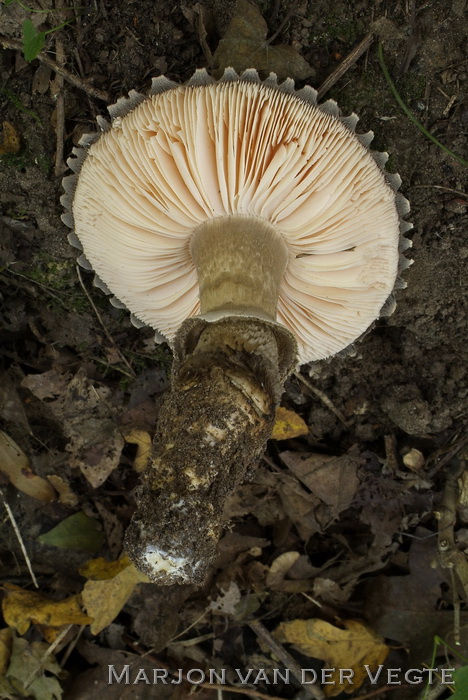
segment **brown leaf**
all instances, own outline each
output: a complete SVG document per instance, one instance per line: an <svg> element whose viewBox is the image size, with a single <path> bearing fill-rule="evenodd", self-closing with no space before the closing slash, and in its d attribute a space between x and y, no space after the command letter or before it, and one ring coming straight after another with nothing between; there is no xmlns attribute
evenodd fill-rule
<svg viewBox="0 0 468 700"><path fill-rule="evenodd" d="M287 45L271 46L266 39L268 27L265 21L256 6L245 0L238 0L235 13L229 25L224 38L220 41L213 58L214 62L214 76L220 78L226 67L231 67L239 73L250 68L255 68L259 71L271 72L275 73L280 81L289 77L295 80L302 80L314 75L314 71L295 49Z"/></svg>
<svg viewBox="0 0 468 700"><path fill-rule="evenodd" d="M122 548L124 529L122 522L115 513L107 508L100 502L96 499L94 504L102 522L108 545L111 556L116 558L121 554Z"/></svg>
<svg viewBox="0 0 468 700"><path fill-rule="evenodd" d="M209 34L211 33L214 26L213 18L211 14L201 3L197 2L192 6L181 4L181 9L185 17L197 34L199 43L202 48L205 58L208 64L211 65L213 60L213 56L207 40Z"/></svg>
<svg viewBox="0 0 468 700"><path fill-rule="evenodd" d="M54 399L65 391L67 385L70 380L71 374L61 374L55 368L41 374L34 374L26 375L20 384L30 390L32 394L42 401L46 398L50 399Z"/></svg>
<svg viewBox="0 0 468 700"><path fill-rule="evenodd" d="M4 432L0 430L0 471L7 475L14 486L19 490L34 498L43 502L50 502L56 499L56 492L50 483L45 479L34 474L30 467L29 459L15 441Z"/></svg>
<svg viewBox="0 0 468 700"><path fill-rule="evenodd" d="M430 652L434 635L444 636L443 628L447 624L453 624L453 612L446 610L442 610L438 604L441 594L441 584L449 583L448 572L433 565L437 556L437 540L427 536L431 533L423 528L418 528L415 534L423 539L413 539L409 557L410 574L395 576L379 576L368 581L364 597L365 603L365 615L372 623L375 629L381 634L409 646L413 655L417 655L416 663L421 663Z"/></svg>
<svg viewBox="0 0 468 700"><path fill-rule="evenodd" d="M286 475L282 475L281 480L282 483L278 486L278 491L285 513L295 525L302 539L306 541L314 534L321 531L322 528L316 517L316 509L321 504L316 496L307 492L296 479Z"/></svg>
<svg viewBox="0 0 468 700"><path fill-rule="evenodd" d="M329 506L331 511L330 515L333 520L341 512L349 507L360 483L357 475L358 459L346 454L339 457L329 456L319 454L301 453L286 451L279 454L282 460L297 477L312 493Z"/></svg>
<svg viewBox="0 0 468 700"><path fill-rule="evenodd" d="M60 375L53 370L34 377L28 377L23 383L39 398L56 397L54 401L50 401L46 404L62 425L64 433L69 440L66 449L70 454L69 467L78 467L94 488L100 487L118 465L124 441L113 419L110 397L110 389L94 384L88 379L84 370L80 369L69 381L69 375Z"/></svg>
<svg viewBox="0 0 468 700"><path fill-rule="evenodd" d="M285 552L278 556L272 563L267 574L266 581L266 586L272 590L285 590L284 585L285 583L284 579L286 575L291 568L300 557L300 553L295 551L288 551L290 552Z"/></svg>
<svg viewBox="0 0 468 700"><path fill-rule="evenodd" d="M12 645L12 632L11 628L7 627L0 630L0 676L4 675L6 670L8 667L11 653Z"/></svg>
<svg viewBox="0 0 468 700"><path fill-rule="evenodd" d="M22 401L18 395L16 387L10 376L6 371L0 374L0 414L5 420L20 426L25 429L27 433L32 434Z"/></svg>

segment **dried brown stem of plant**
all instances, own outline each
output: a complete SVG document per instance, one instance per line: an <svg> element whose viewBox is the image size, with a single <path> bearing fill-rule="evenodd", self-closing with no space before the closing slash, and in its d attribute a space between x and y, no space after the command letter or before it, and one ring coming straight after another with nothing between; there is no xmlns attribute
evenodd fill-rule
<svg viewBox="0 0 468 700"><path fill-rule="evenodd" d="M350 424L346 419L342 412L336 407L326 394L316 387L310 382L306 379L303 376L300 372L294 371L294 376L301 382L325 404L336 416L343 424L348 429Z"/></svg>
<svg viewBox="0 0 468 700"><path fill-rule="evenodd" d="M249 622L249 626L254 632L270 649L273 654L279 658L286 668L290 670L301 686L302 684L302 672L300 666L294 659L272 636L269 632L259 620ZM308 696L317 700L323 700L324 696L319 687L305 687L304 690Z"/></svg>
<svg viewBox="0 0 468 700"><path fill-rule="evenodd" d="M460 645L459 596L459 587L462 596L466 597L468 593L468 562L464 554L458 549L455 539L454 528L457 516L456 510L459 499L458 479L465 470L465 465L462 459L460 463L455 461L448 470L441 504L435 514L438 522L438 558L440 566L450 571L452 579L452 590L454 610L454 636L456 645Z"/></svg>
<svg viewBox="0 0 468 700"><path fill-rule="evenodd" d="M111 99L108 92L100 90L96 88L86 81L71 73L44 53L39 53L36 58L49 67L68 82L78 89L82 90L92 97L107 102ZM7 49L22 51L22 44L21 40L3 36L0 36L0 45Z"/></svg>
<svg viewBox="0 0 468 700"><path fill-rule="evenodd" d="M8 503L5 498L2 490L0 488L0 497L3 502L6 511L11 522L22 552L30 574L33 582L36 588L40 588L39 587L37 580L32 568L31 562L26 549L19 529L16 520L12 511Z"/></svg>
<svg viewBox="0 0 468 700"><path fill-rule="evenodd" d="M239 688L234 686L200 682L202 683L197 683L197 687L226 692L245 695L252 698L258 698L261 700L282 700L277 696L263 693L253 688ZM168 671L172 676L176 677L176 673L171 671L170 667L152 654L148 653L141 653L137 644L126 635L125 636L125 642L142 658L147 658L153 663L157 664L157 668L162 668ZM185 680L187 680L187 676L181 673L181 677Z"/></svg>
<svg viewBox="0 0 468 700"><path fill-rule="evenodd" d="M66 168L64 161L64 145L65 123L65 111L64 82L63 76L57 73L53 82L52 92L56 99L56 123L55 127L56 133L56 148L54 174L57 176L61 176ZM63 67L65 60L65 54L62 41L57 37L55 41L56 51L57 65Z"/></svg>
<svg viewBox="0 0 468 700"><path fill-rule="evenodd" d="M374 39L374 33L369 33L364 38L343 60L339 65L326 79L320 86L317 91L318 99L321 99L335 84L357 61L370 47Z"/></svg>
<svg viewBox="0 0 468 700"><path fill-rule="evenodd" d="M119 356L128 369L130 373L131 377L135 378L136 375L132 367L120 350L117 344L110 333L105 325L103 320L86 287L82 278L81 272L79 266L76 266L77 274L78 278L81 286L88 300L91 305L96 316L108 340L111 343L112 347L116 349Z"/></svg>

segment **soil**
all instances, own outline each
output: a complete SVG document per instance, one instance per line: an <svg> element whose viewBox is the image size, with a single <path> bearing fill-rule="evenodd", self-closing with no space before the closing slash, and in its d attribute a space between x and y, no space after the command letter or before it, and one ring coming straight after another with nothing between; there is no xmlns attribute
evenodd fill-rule
<svg viewBox="0 0 468 700"><path fill-rule="evenodd" d="M400 173L403 193L410 201L413 249L405 254L415 261L402 275L407 288L396 291L397 309L388 319L381 319L348 353L302 368L302 375L329 400L327 404L295 377L288 380L282 404L302 415L311 429L308 437L270 447L267 459L275 461L281 448L340 456L353 449L367 460L369 494L361 487L359 505L375 537L375 520L402 510L415 527L438 529L431 512L444 491L445 469L464 442L468 388L466 340L467 325L465 268L468 257L468 198L465 166L420 132L396 102L380 68L376 42L323 97L336 99L343 113L356 112L360 118L358 132L374 131L373 149L389 152L388 171ZM0 411L4 430L25 450L38 474L56 473L69 481L86 513L96 515L96 502L126 523L133 505L126 496L138 481L131 468L134 452L126 445L120 466L96 491L67 460L67 415L57 412L54 392L41 400L26 388L25 377L53 371L73 375L79 370L107 392L108 414L116 424L153 432L171 359L168 347L155 345L151 329L134 329L126 312L111 306L104 294L92 286L92 274L81 270L81 285L75 267L76 252L67 242L68 229L61 221L61 179L66 167L55 163L57 140L64 142L65 158L82 134L94 129L96 115L106 115L106 104L64 81L64 133L60 129L53 72L37 60L26 62L19 51L5 48L0 54L0 121L12 124L22 146L0 157L1 368ZM468 25L464 0L406 3L389 0L297 0L258 1L274 42L292 45L312 67L315 75L306 82L318 87L373 26L383 44L386 63L404 102L431 134L462 158L468 158ZM111 104L131 89L147 91L152 77L162 74L184 83L196 68L207 65L196 24L189 22L191 3L104 0L80 3L80 10L33 15L16 2L0 8L0 36L18 39L25 18L47 30L70 18L69 25L46 36L46 50L55 58L55 39L61 40L68 70L109 93ZM22 534L46 589L52 572L59 588L80 555L38 545L35 538L74 511L63 504L47 505L5 489L20 518ZM213 52L236 7L230 0L204 0L208 44ZM354 533L354 551L362 525L347 514L333 534L325 529L316 548L308 550L315 567L338 551L338 533ZM131 618L133 633L151 647L157 636L160 650L174 632L170 624L167 636L154 622L152 638L132 598L122 625ZM401 458L415 448L423 455L417 493L404 481L413 475ZM12 532L2 539L2 560L13 567L12 551L20 552ZM152 621L160 616L162 591L146 603ZM18 552L16 573L6 577L24 586L28 577ZM245 535L268 538L260 524L269 522L266 514L255 527L245 526ZM372 561L367 549L368 572L382 570L388 558ZM180 611L187 597L176 587L172 602ZM281 488L260 478L256 494ZM307 614L297 605L292 614L285 604L284 616ZM408 540L402 539L401 563L409 550ZM335 599L336 609L349 602L344 595ZM238 514L256 513L239 505ZM401 525L397 517L390 540ZM83 653L89 665L99 662ZM3 149L8 146L4 124Z"/></svg>

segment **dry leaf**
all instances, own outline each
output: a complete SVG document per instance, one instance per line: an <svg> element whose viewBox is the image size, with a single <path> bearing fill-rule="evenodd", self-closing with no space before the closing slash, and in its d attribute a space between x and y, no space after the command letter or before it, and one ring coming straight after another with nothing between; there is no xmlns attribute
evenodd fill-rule
<svg viewBox="0 0 468 700"><path fill-rule="evenodd" d="M345 629L339 628L325 621L318 619L306 620L298 619L281 623L273 635L281 642L293 644L299 652L305 655L323 660L328 669L335 669L329 677L333 684L323 686L326 696L336 696L342 692L354 693L368 677L364 666L367 665L372 673L384 662L389 650L382 638L375 634L359 621L353 620L344 621ZM339 669L352 669L354 673L352 685L339 682Z"/></svg>
<svg viewBox="0 0 468 700"><path fill-rule="evenodd" d="M293 47L287 45L271 46L266 39L268 27L257 7L246 0L238 0L235 13L224 37L219 43L214 55L214 76L220 78L226 67L231 67L239 73L250 68L255 68L259 71L271 72L275 73L280 81L289 77L295 80L302 80L312 76L315 72Z"/></svg>
<svg viewBox="0 0 468 700"><path fill-rule="evenodd" d="M308 492L297 480L297 479L286 474L280 474L281 482L278 486L278 493L285 513L294 524L298 531L302 540L307 541L314 533L322 531L322 526L318 521L316 515L316 511L320 504L319 500L315 495Z"/></svg>
<svg viewBox="0 0 468 700"><path fill-rule="evenodd" d="M93 619L90 629L92 634L96 635L111 623L120 612L129 598L138 583L150 581L147 577L136 569L126 556L116 562L106 562L102 559L97 559L94 564L88 561L87 568L81 571L87 571L95 577L99 575L102 580L88 580L84 587L82 594L85 609ZM112 578L107 576L116 571Z"/></svg>
<svg viewBox="0 0 468 700"><path fill-rule="evenodd" d="M116 559L121 555L124 533L124 526L120 519L114 511L107 508L98 499L94 500L94 505L100 518L104 530L111 559Z"/></svg>
<svg viewBox="0 0 468 700"><path fill-rule="evenodd" d="M459 494L459 501L460 505L467 507L468 505L468 470L465 470L459 478L458 480Z"/></svg>
<svg viewBox="0 0 468 700"><path fill-rule="evenodd" d="M59 500L62 504L73 507L77 505L79 501L78 497L75 494L72 490L68 482L61 477L57 475L48 475L47 478L48 480L56 490L59 495Z"/></svg>
<svg viewBox="0 0 468 700"><path fill-rule="evenodd" d="M89 560L78 570L80 574L89 580L102 581L112 579L125 569L132 565L130 559L126 556L123 557L115 561L109 561L102 557Z"/></svg>
<svg viewBox="0 0 468 700"><path fill-rule="evenodd" d="M266 578L266 583L267 587L273 590L283 590L282 586L286 575L289 570L300 557L300 553L295 551L289 551L278 556L272 563Z"/></svg>
<svg viewBox="0 0 468 700"><path fill-rule="evenodd" d="M360 483L357 474L358 460L347 454L338 457L318 454L301 453L286 451L279 454L282 460L301 482L305 484L309 490L330 508L330 516L332 520L349 507Z"/></svg>
<svg viewBox="0 0 468 700"><path fill-rule="evenodd" d="M222 592L216 599L211 601L208 607L208 609L230 616L235 617L237 612L237 607L241 600L241 594L238 585L233 581L231 581L227 590Z"/></svg>
<svg viewBox="0 0 468 700"><path fill-rule="evenodd" d="M50 653L49 645L43 642L30 642L25 639L15 636L13 640L11 657L9 666L5 675L5 679L17 692L13 695L1 695L1 697L8 697L17 698L22 697L35 698L35 700L61 700L63 691L60 684L55 676L62 675L62 670L54 655Z"/></svg>
<svg viewBox="0 0 468 700"><path fill-rule="evenodd" d="M142 430L134 429L123 434L125 441L128 443L137 445L137 453L133 465L136 472L141 474L146 468L151 451L152 445L152 439L150 434Z"/></svg>
<svg viewBox="0 0 468 700"><path fill-rule="evenodd" d="M7 475L14 486L19 490L34 498L43 502L50 502L56 499L56 492L50 483L45 479L34 474L30 467L29 459L15 441L4 432L0 430L0 471Z"/></svg>
<svg viewBox="0 0 468 700"><path fill-rule="evenodd" d="M124 441L112 417L112 407L109 402L110 389L94 384L88 379L84 370L80 369L69 382L68 375L60 375L54 370L33 377L29 376L23 382L23 386L27 386L37 398L57 396L56 400L47 402L48 407L62 425L64 433L69 440L66 449L70 454L69 467L78 467L94 488L101 486L113 470L118 466Z"/></svg>
<svg viewBox="0 0 468 700"><path fill-rule="evenodd" d="M214 27L214 22L211 14L201 3L197 2L192 6L181 4L181 9L183 14L198 36L198 40L203 51L205 58L209 65L211 65L213 58L212 53L207 41L208 34L211 34Z"/></svg>
<svg viewBox="0 0 468 700"><path fill-rule="evenodd" d="M60 601L47 598L40 593L24 590L17 586L8 583L3 586L5 594L2 605L4 618L6 623L17 630L21 636L26 633L31 623L57 627L69 624L88 624L93 621L82 612L80 605L81 599L79 595L75 595Z"/></svg>
<svg viewBox="0 0 468 700"><path fill-rule="evenodd" d="M3 133L2 140L0 144L0 156L7 154L13 154L17 153L20 149L21 144L19 135L11 123L6 121L2 122L3 129Z"/></svg>
<svg viewBox="0 0 468 700"><path fill-rule="evenodd" d="M8 627L0 630L0 676L4 675L7 669L9 664L12 646L12 629Z"/></svg>
<svg viewBox="0 0 468 700"><path fill-rule="evenodd" d="M5 420L14 424L24 429L27 433L32 434L30 426L24 408L23 400L18 396L17 387L7 372L0 372L0 415ZM6 241L2 241L2 247L6 245ZM2 228L2 236L5 232ZM2 258L2 263L5 261Z"/></svg>
<svg viewBox="0 0 468 700"><path fill-rule="evenodd" d="M276 411L275 422L272 433L271 438L275 440L286 440L308 434L309 430L307 425L303 419L293 411L279 406Z"/></svg>
<svg viewBox="0 0 468 700"><path fill-rule="evenodd" d="M21 386L29 389L34 396L42 401L46 398L49 399L54 399L64 392L70 379L71 375L68 373L62 374L54 368L41 374L34 374L26 375L21 382Z"/></svg>

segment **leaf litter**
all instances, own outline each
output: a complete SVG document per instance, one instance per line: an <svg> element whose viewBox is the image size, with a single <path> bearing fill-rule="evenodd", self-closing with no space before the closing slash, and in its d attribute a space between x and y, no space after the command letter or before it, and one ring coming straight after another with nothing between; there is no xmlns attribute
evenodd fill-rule
<svg viewBox="0 0 468 700"><path fill-rule="evenodd" d="M150 678L153 667L168 669L169 679L182 667L185 679L190 669L227 668L227 685L221 692L230 698L229 684L235 680L235 670L266 669L269 673L288 664L286 652L304 666L352 668L355 682L322 686L326 696L367 692L362 666L428 664L435 635L445 640L436 653L440 664L451 651L454 635L466 648L466 584L463 565L456 583L441 562L458 561L467 554L467 471L458 475L450 558L440 556L443 539L433 512L442 512L445 472L439 465L439 454L462 460L467 456L450 443L451 436L430 434L430 402L401 383L381 400L382 413L371 423L365 423L365 404L358 395L344 402L348 377L331 401L322 389L312 397L290 385L279 411L266 459L227 502L225 514L228 527L219 544L219 555L206 587L177 586L164 589L144 581L122 552L124 530L132 513L137 475L146 465L168 360L161 355L161 367L147 369L141 356L155 351L151 336L136 335L115 311L102 313L116 339L101 352L102 331L76 309L66 319L47 303L19 294L7 315L8 333L23 335L27 343L10 354L0 381L0 415L5 424L0 445L0 471L40 583L40 593L30 592L22 579L21 555L10 538L2 544L7 565L3 574L3 627L0 631L0 693L5 697L31 696L43 700L66 697L130 697L134 689L107 684L108 666L143 668ZM213 8L200 3L181 8L189 27L215 74L232 65L238 71L251 67L300 81L314 75L316 65L329 61L332 44L337 53L344 41L340 35L315 56L314 68L299 52L310 33L320 42L321 20L312 27L301 8L288 20L293 28L278 40L254 4L240 0L216 49L217 18ZM20 229L23 213L13 210L15 217L0 218L2 264L21 265L27 257L38 232L30 222ZM262 680L243 684L252 696L292 698L301 687ZM14 120L4 123L2 148L14 157L25 136ZM17 66L32 76L34 96L47 96L52 70ZM157 686L158 698L186 698L194 687L184 679L180 684ZM139 348L130 358L137 379L118 373L116 348ZM268 635L279 643L279 657L251 631L260 618ZM121 31L128 45L125 56L138 57L127 27L138 33L137 10ZM70 113L83 133L91 116L80 111L70 94ZM89 46L81 48L86 74L95 69ZM199 698L214 698L219 692L213 686L197 688ZM458 670L455 697L463 698L464 666ZM139 697L156 697L154 688L139 683ZM57 660L73 673L73 689L68 686ZM186 69L192 69L196 47L187 45ZM394 440L382 440L389 423L396 431ZM154 66L169 66L165 56L154 56ZM66 631L66 642L52 646ZM45 293L50 279L37 286ZM294 34L294 46L285 43Z"/></svg>

